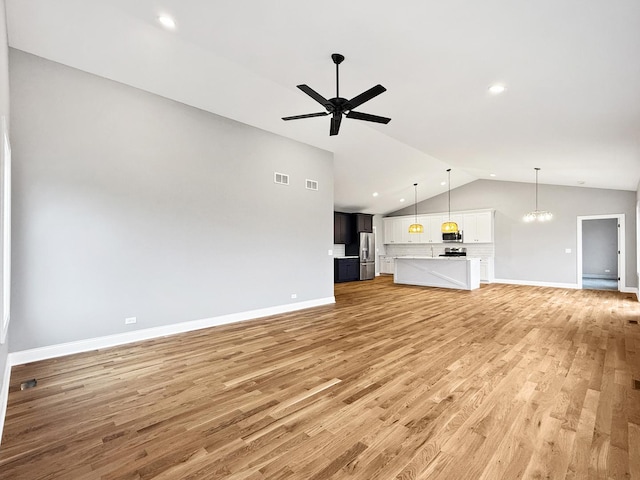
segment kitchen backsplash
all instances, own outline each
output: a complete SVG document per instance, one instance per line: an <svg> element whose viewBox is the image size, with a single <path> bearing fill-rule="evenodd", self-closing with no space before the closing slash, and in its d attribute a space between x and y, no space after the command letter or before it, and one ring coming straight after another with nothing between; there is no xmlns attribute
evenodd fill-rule
<svg viewBox="0 0 640 480"><path fill-rule="evenodd" d="M467 249L467 256L474 257L495 257L495 248L494 244L438 244L434 245L422 244L415 245L403 244L399 245L393 244L389 244L385 245L387 253L383 256L390 256L394 257L399 256L432 256L436 257L443 253L446 247L458 248L463 247Z"/></svg>
<svg viewBox="0 0 640 480"><path fill-rule="evenodd" d="M345 245L343 244L334 244L333 247L333 256L334 258L343 257L345 256Z"/></svg>

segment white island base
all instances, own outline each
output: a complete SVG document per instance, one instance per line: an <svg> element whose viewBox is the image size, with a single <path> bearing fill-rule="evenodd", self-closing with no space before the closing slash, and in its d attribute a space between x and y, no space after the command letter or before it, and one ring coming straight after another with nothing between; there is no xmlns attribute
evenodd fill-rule
<svg viewBox="0 0 640 480"><path fill-rule="evenodd" d="M395 263L394 283L445 288L471 290L478 289L480 285L480 258L454 257L397 257Z"/></svg>

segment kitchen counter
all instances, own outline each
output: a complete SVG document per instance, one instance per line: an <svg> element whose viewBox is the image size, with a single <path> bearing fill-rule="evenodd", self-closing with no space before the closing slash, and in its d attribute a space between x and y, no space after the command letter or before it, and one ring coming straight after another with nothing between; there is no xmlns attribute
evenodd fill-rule
<svg viewBox="0 0 640 480"><path fill-rule="evenodd" d="M472 290L479 288L480 284L480 258L458 257L403 256L396 257L395 266L394 283L445 288Z"/></svg>

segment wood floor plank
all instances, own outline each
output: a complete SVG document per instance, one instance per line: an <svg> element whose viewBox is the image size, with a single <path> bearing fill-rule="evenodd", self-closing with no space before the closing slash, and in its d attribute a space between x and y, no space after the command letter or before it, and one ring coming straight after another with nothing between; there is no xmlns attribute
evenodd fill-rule
<svg viewBox="0 0 640 480"><path fill-rule="evenodd" d="M640 327L627 321L640 318L640 305L631 294L491 284L472 292L396 285L387 276L372 281L336 284L336 304L14 367L0 455L0 479L186 479L275 480L344 479L357 480L422 479L509 480L525 478L583 479L640 478L640 391L633 389L635 379L640 379ZM21 381L36 377L39 386L21 392Z"/></svg>

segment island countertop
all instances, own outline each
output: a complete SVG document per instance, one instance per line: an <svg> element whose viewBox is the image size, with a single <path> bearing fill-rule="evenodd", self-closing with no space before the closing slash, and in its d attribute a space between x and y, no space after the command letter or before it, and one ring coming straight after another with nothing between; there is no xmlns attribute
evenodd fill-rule
<svg viewBox="0 0 640 480"><path fill-rule="evenodd" d="M437 256L433 257L429 256L396 256L395 259L408 259L431 260L445 260L466 261L470 260L479 259L477 257L459 256L461 257L449 256Z"/></svg>
<svg viewBox="0 0 640 480"><path fill-rule="evenodd" d="M472 290L480 287L480 259L471 257L441 257L419 256L397 256L395 264L394 283L457 289Z"/></svg>

